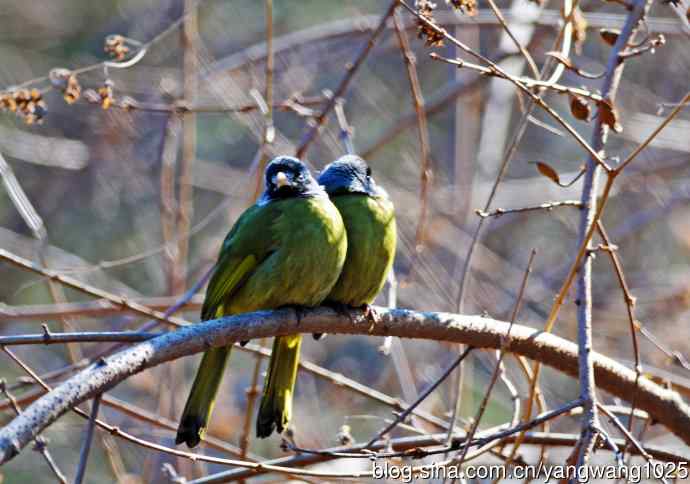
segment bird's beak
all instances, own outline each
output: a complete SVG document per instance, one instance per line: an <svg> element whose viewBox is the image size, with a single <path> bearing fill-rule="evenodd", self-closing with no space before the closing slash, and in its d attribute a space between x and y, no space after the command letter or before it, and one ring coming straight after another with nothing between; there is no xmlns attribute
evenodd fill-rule
<svg viewBox="0 0 690 484"><path fill-rule="evenodd" d="M274 177L273 181L277 188L280 188L284 186L291 185L291 183L287 175L283 172L278 172Z"/></svg>

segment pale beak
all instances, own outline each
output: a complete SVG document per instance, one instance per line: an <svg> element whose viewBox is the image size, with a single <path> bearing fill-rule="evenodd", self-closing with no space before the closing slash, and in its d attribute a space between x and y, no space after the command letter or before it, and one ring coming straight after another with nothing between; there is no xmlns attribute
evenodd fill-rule
<svg viewBox="0 0 690 484"><path fill-rule="evenodd" d="M284 172L279 172L274 176L273 181L276 186L276 187L280 188L291 184L288 177L287 176Z"/></svg>

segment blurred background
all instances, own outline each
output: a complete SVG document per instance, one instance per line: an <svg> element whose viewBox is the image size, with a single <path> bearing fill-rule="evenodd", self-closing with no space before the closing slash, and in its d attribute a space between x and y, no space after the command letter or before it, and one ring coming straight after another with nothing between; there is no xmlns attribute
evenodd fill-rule
<svg viewBox="0 0 690 484"><path fill-rule="evenodd" d="M41 123L28 124L10 111L0 112L0 165L6 184L12 172L40 219L30 228L4 189L0 191L0 247L105 290L163 309L197 281L214 261L222 239L237 217L253 200L264 121L253 92L265 92L266 27L263 3L247 0L186 2L197 12L197 25L183 41L183 1L0 0L0 92L45 75L55 68L76 69L110 59L104 51L104 39L113 33L147 44L146 56L128 69L95 67L77 76L84 97L69 105L57 89L42 94L47 111ZM428 216L423 238L416 235L422 207L420 145L409 79L395 32L390 22L344 95L343 110L353 130L353 143L396 203L400 236L395 264L398 307L456 312L463 265L478 221L522 112L513 85L428 58L432 50L450 58L457 54L451 46L428 48L417 37L412 16L402 11L427 109L430 143ZM690 375L669 357L669 351L689 355L690 261L690 112L677 117L619 179L603 219L621 260L636 305L636 316L657 342L638 334L644 370L690 388ZM293 154L314 120L379 21L387 1L275 1L273 12L275 139L267 155ZM508 320L532 249L538 251L518 322L541 329L577 247L578 208L565 207L493 217L485 221L467 281L463 312ZM687 24L667 5L657 2L645 26L651 35L664 34L666 45L627 62L616 103L624 131L611 135L606 155L623 158L663 120L662 115L689 90L690 54ZM380 352L380 338L331 336L317 343L306 337L302 358L402 400L411 401L457 356L457 347L426 341L393 341L390 356ZM3 334L38 333L43 322L53 331L135 329L145 320L122 311L51 305L56 302L78 303L93 300L79 293L50 286L45 279L4 263L0 265L0 316ZM547 162L566 183L576 176L586 158L580 146L537 109L490 207L507 209L580 198L581 182L564 189L537 172L534 161ZM355 441L366 441L392 413L390 408L308 372L300 373L293 419L296 443L307 448L335 446L342 424L349 425ZM160 467L167 461L186 477L223 469L213 465L189 464L108 436L96 436L89 465L87 482L165 482ZM108 393L159 419L176 423L198 362L196 355L141 373ZM594 348L631 366L634 357L625 302L609 258L602 251L594 262ZM439 1L435 17L461 40L513 73L529 75L524 62L483 2L475 17L461 15ZM209 434L239 446L256 356L234 351ZM560 3L537 3L498 1L516 34L541 67L560 29ZM599 28L620 28L627 10L614 3L585 0L579 3L588 25L571 60L590 73L602 73L611 47L600 38ZM69 346L25 346L12 349L42 375L107 350L107 345L85 344ZM68 414L45 432L52 455L68 476L74 476L85 421ZM465 366L461 417L473 417L495 361L488 354L476 354ZM136 435L173 447L174 432L106 404L99 413L106 421ZM345 152L334 114L304 157L315 171ZM52 482L55 478L29 449L0 470L5 482ZM541 387L549 404L555 407L577 396L577 382L545 369ZM38 394L18 367L3 356L0 373L24 407ZM512 409L508 391L499 384L482 426L509 421ZM421 406L441 418L453 409L454 386L447 383ZM593 126L572 117L567 96L546 93L545 99L588 140ZM559 316L555 333L574 340L576 327L574 293ZM282 456L277 436L259 442L251 436L250 456ZM201 112L181 117L168 109L187 92ZM584 79L567 70L560 83L576 87L601 88L601 79ZM661 428L650 427L644 441L667 446L681 446ZM528 385L512 360L507 371L524 397ZM180 315L196 322L203 289ZM334 469L367 468L368 462L342 461L322 465ZM88 101L108 86L115 104L104 110L103 97ZM562 419L554 428L577 433L576 419ZM391 293L387 286L376 303L387 305ZM14 415L3 397L3 422ZM567 455L567 449L550 454L555 462ZM207 454L229 456L218 449L203 448ZM143 107L123 110L123 103ZM51 85L39 78L38 89Z"/></svg>

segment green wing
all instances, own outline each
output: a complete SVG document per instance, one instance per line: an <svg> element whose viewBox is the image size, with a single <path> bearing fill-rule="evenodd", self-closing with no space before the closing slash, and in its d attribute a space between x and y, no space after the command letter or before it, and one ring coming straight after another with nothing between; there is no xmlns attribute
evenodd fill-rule
<svg viewBox="0 0 690 484"><path fill-rule="evenodd" d="M201 313L202 319L207 320L226 315L226 304L263 261L273 252L275 243L272 239L270 228L278 213L270 206L259 207L254 206L243 213L227 236L221 249L214 273L209 283ZM222 348L213 348L205 353L201 362L181 418L176 439L177 444L184 442L191 448L199 444L206 430L230 353L230 346Z"/></svg>
<svg viewBox="0 0 690 484"><path fill-rule="evenodd" d="M226 315L224 309L225 305L253 272L276 248L277 241L273 240L271 228L280 214L273 203L265 206L253 206L243 213L224 240L216 265L215 271L209 283L201 313L202 320L212 319Z"/></svg>

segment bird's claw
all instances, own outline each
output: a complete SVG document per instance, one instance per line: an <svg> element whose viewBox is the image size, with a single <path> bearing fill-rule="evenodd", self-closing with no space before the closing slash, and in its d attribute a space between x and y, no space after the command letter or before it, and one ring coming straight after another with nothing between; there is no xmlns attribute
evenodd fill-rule
<svg viewBox="0 0 690 484"><path fill-rule="evenodd" d="M296 306L292 306L296 314L297 322L298 327L300 325L302 320L306 313L306 309L305 308L301 306L295 305Z"/></svg>
<svg viewBox="0 0 690 484"><path fill-rule="evenodd" d="M323 303L323 305L332 309L338 314L342 316L346 316L352 324L356 324L350 312L351 307L349 305L342 303L330 301ZM328 333L312 333L313 339L317 341L325 337Z"/></svg>
<svg viewBox="0 0 690 484"><path fill-rule="evenodd" d="M337 313L342 316L346 316L354 325L354 321L350 312L351 307L347 304L336 302L329 302L325 305L331 308Z"/></svg>
<svg viewBox="0 0 690 484"><path fill-rule="evenodd" d="M364 304L362 308L365 317L370 324L369 328L369 332L372 332L377 324L381 323L381 317L376 310L372 306L368 304Z"/></svg>

